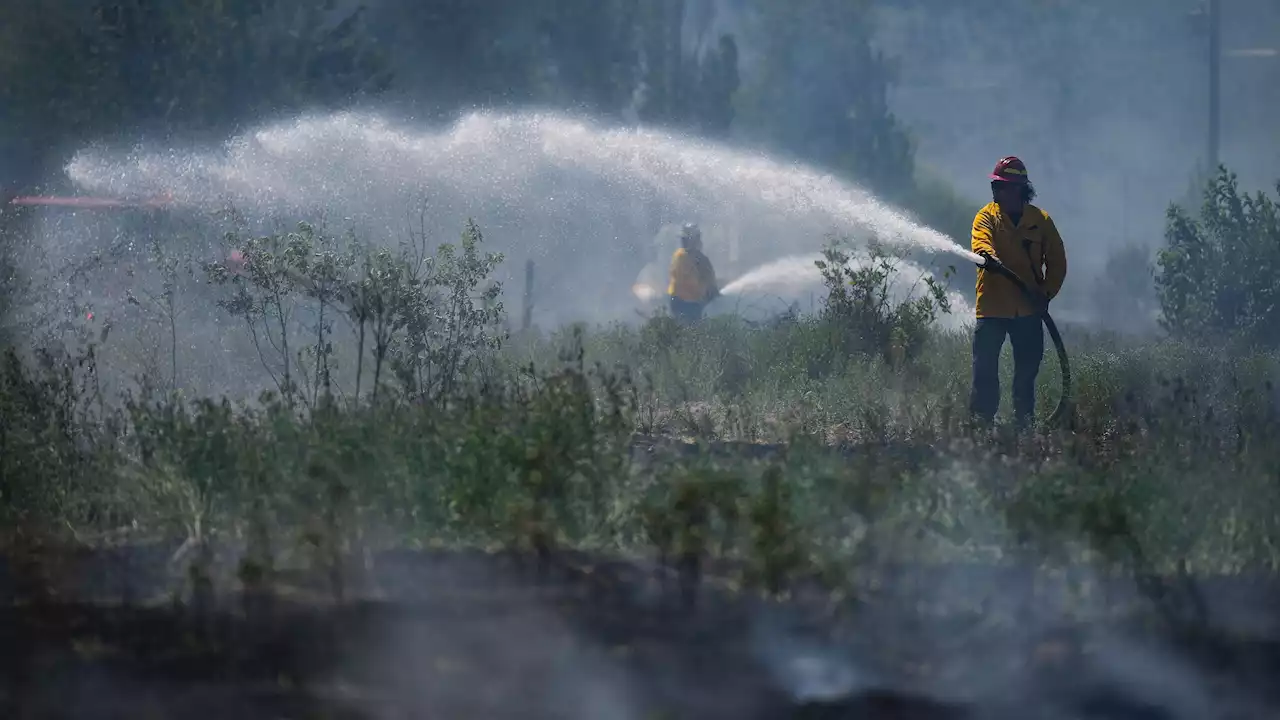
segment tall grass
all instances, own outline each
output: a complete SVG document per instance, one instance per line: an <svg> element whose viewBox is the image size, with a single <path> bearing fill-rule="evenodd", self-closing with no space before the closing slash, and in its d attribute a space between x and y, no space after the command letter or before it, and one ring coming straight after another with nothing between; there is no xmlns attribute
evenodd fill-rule
<svg viewBox="0 0 1280 720"><path fill-rule="evenodd" d="M261 361L275 372L276 388L256 398L192 398L166 380L139 383L124 397L108 397L96 382L98 336L77 348L40 353L7 352L0 377L0 523L92 541L118 536L179 538L195 548L228 547L239 564L236 583L299 564L351 569L376 548L457 545L513 548L546 562L563 548L652 556L675 565L689 585L713 566L747 587L777 594L803 582L855 593L887 562L1002 561L1029 550L1135 570L1141 575L1275 569L1277 528L1275 356L1231 356L1173 341L1136 345L1088 336L1071 337L1077 413L1072 429L983 434L967 421L968 338L932 329L939 305L912 314L890 304L829 303L822 312L755 326L727 317L685 327L662 315L642 324L506 337L479 230L472 225L460 244L422 255L323 245L308 227L286 237L237 239L253 268L242 276L206 269L227 287L225 309L277 338ZM320 307L365 329L344 340L324 328L281 324L285 297ZM865 299L887 290L887 276L836 271L827 280ZM1040 378L1041 415L1057 400L1057 363L1049 355ZM335 593L347 572L334 570Z"/></svg>

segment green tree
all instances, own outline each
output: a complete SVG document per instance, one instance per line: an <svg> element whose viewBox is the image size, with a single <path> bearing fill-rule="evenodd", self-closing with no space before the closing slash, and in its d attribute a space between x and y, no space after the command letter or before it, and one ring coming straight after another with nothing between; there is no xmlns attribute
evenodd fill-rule
<svg viewBox="0 0 1280 720"><path fill-rule="evenodd" d="M0 99L7 109L9 135L55 152L70 139L78 145L90 139L143 130L185 133L221 132L247 119L310 105L334 105L359 94L384 90L391 80L385 58L367 41L362 9L338 14L330 3L301 5L280 0L191 0L179 3L156 0L96 0L90 3L49 7L32 3L5 3L0 10Z"/></svg>
<svg viewBox="0 0 1280 720"><path fill-rule="evenodd" d="M695 103L702 133L714 137L723 137L728 135L735 116L734 100L741 83L739 71L739 54L736 41L732 35L722 35L716 48L705 53L701 59L698 81L698 96Z"/></svg>
<svg viewBox="0 0 1280 720"><path fill-rule="evenodd" d="M872 0L797 0L787 3L753 0L748 5L748 35L760 53L759 68L745 94L743 111L750 116L755 133L802 159L833 170L847 172L892 200L905 197L913 188L913 151L908 134L888 108L887 92L894 75L893 63L872 46L874 20Z"/></svg>
<svg viewBox="0 0 1280 720"><path fill-rule="evenodd" d="M554 79L552 92L564 105L583 107L590 111L617 116L631 101L639 76L639 51L635 34L642 4L637 0L554 0L547 3L541 22L547 64Z"/></svg>
<svg viewBox="0 0 1280 720"><path fill-rule="evenodd" d="M658 124L682 124L688 120L690 114L685 103L690 83L684 71L684 56L681 33L685 11L685 0L652 0L645 4L640 20L640 43L643 65L641 102L638 110L640 119L644 122Z"/></svg>
<svg viewBox="0 0 1280 720"><path fill-rule="evenodd" d="M445 119L462 107L499 105L540 100L553 81L548 75L546 26L543 21L553 4L541 0L381 0L370 9L369 30L380 46L387 47L396 75L394 92L398 99L420 115Z"/></svg>
<svg viewBox="0 0 1280 720"><path fill-rule="evenodd" d="M1252 196L1239 190L1236 176L1221 167L1218 176L1207 185L1199 218L1193 218L1177 204L1169 207L1165 248L1159 253L1156 286L1165 329L1176 335L1195 338L1234 337L1256 344L1275 346L1280 336L1275 330L1280 319L1280 289L1274 281L1280 272L1280 205L1260 191Z"/></svg>
<svg viewBox="0 0 1280 720"><path fill-rule="evenodd" d="M737 41L730 35L722 36L717 46L703 52L700 45L690 49L685 46L683 32L690 8L684 0L654 0L645 3L637 16L641 65L638 116L644 123L684 128L715 136L726 135L735 116L734 99L740 83ZM711 20L704 14L699 23L708 27Z"/></svg>

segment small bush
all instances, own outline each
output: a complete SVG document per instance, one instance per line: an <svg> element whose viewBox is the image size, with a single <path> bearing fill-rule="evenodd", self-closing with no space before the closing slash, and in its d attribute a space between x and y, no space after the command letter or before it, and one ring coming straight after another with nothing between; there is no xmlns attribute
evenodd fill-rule
<svg viewBox="0 0 1280 720"><path fill-rule="evenodd" d="M829 292L821 317L829 324L835 336L832 349L839 357L857 353L869 356L879 356L894 366L915 359L928 338L939 313L949 313L951 309L945 286L926 273L920 279L926 291L923 295L896 300L893 292L898 268L881 248L872 243L865 261L856 264L852 254L834 245L824 248L824 260L816 262Z"/></svg>
<svg viewBox="0 0 1280 720"><path fill-rule="evenodd" d="M116 459L111 451L118 427L109 415L96 382L96 363L91 346L79 352L40 350L26 360L13 348L5 349L0 363L0 515L14 521L62 519L77 523L94 523L113 520L119 507L113 500L114 487L100 483L102 477L111 475L116 467Z"/></svg>
<svg viewBox="0 0 1280 720"><path fill-rule="evenodd" d="M344 242L304 222L292 233L255 238L230 235L227 240L244 258L244 274L231 272L222 262L205 266L213 281L233 286L233 295L219 304L248 327L263 364L285 400L305 400L312 408L344 387L357 402L368 382L374 399L389 381L401 396L415 402L442 402L476 377L487 351L498 348L504 340L500 284L488 281L502 254L481 252L482 234L474 222L467 225L459 246L443 244L430 253L422 236L396 250L363 246L350 237ZM338 320L345 320L354 335L354 348L334 344ZM353 365L344 373L343 362ZM299 328L298 317L307 318Z"/></svg>

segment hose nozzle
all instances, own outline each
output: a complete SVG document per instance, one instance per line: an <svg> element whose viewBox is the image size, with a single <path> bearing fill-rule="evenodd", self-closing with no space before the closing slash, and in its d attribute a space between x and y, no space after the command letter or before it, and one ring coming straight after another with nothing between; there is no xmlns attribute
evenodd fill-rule
<svg viewBox="0 0 1280 720"><path fill-rule="evenodd" d="M978 265L979 268L999 274L1011 280L1020 287L1024 286L1023 282L1010 270L1006 266L993 256L985 253L979 253L979 256L983 259L983 263Z"/></svg>
<svg viewBox="0 0 1280 720"><path fill-rule="evenodd" d="M983 261L977 264L980 269L997 271L1004 266L993 256L984 252L980 252L976 254Z"/></svg>
<svg viewBox="0 0 1280 720"><path fill-rule="evenodd" d="M979 268L995 273L1004 277L1014 284L1034 306L1041 308L1041 313L1046 312L1045 304L1047 300L1042 293L1037 294L1014 272L994 257L986 254L979 254L985 261Z"/></svg>

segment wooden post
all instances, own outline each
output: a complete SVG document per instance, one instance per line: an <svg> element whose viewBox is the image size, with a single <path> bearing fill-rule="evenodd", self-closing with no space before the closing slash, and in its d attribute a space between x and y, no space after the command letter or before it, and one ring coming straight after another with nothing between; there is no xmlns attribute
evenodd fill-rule
<svg viewBox="0 0 1280 720"><path fill-rule="evenodd" d="M533 304L534 262L532 259L526 261L525 270L525 283L523 299L522 332L528 332L531 327Z"/></svg>

